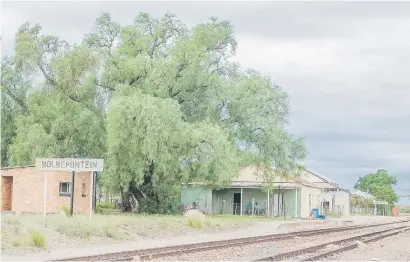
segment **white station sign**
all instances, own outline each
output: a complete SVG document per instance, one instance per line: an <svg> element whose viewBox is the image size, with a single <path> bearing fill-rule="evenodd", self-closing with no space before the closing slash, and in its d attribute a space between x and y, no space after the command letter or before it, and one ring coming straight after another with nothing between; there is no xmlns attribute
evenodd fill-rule
<svg viewBox="0 0 410 262"><path fill-rule="evenodd" d="M36 158L36 168L40 170L57 171L69 171L84 172L91 171L89 172L96 171L103 171L104 159L93 159L71 158Z"/></svg>

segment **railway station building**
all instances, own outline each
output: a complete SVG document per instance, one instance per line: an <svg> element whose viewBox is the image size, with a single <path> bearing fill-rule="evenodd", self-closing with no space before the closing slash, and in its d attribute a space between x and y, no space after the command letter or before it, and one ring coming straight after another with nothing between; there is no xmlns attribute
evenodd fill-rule
<svg viewBox="0 0 410 262"><path fill-rule="evenodd" d="M184 185L181 196L181 201L183 205L191 205L195 203L199 209L208 214L256 215L275 217L309 218L314 208L317 208L321 214L336 214L344 216L349 216L349 191L344 189L333 181L321 175L308 170L304 170L301 176L285 178L277 177L273 183L266 183L262 181L257 169L254 167L246 167L240 171L238 176L229 185L222 189L216 190L200 182Z"/></svg>
<svg viewBox="0 0 410 262"><path fill-rule="evenodd" d="M40 170L33 166L22 167L1 168L1 212L31 213L39 213L56 214L62 212L62 205L70 206L72 189L72 173L65 171L46 171ZM90 210L90 187L92 172L78 172L75 174L74 187L74 205L73 212L88 214Z"/></svg>

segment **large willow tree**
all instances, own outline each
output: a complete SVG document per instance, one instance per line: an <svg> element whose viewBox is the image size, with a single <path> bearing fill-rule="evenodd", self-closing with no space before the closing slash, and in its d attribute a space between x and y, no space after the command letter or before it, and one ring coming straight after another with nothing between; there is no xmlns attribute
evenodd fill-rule
<svg viewBox="0 0 410 262"><path fill-rule="evenodd" d="M213 18L207 23L188 28L172 15L168 14L157 20L145 13L139 14L132 25L122 26L112 20L106 13L97 19L95 26L80 44L70 44L54 36L42 35L40 26L23 25L16 34L15 53L13 57L3 58L1 82L2 88L2 165L14 165L33 164L35 157L105 157L106 167L102 181L107 188L123 193L131 187L145 196L147 205L159 212L170 212L177 207L179 184L191 181L208 181L216 184L231 180L244 165L254 165L263 170L264 179L269 181L276 175L294 175L306 154L302 139L292 137L286 130L289 105L287 94L268 78L252 70L243 70L230 59L235 55L237 45L231 23Z"/></svg>

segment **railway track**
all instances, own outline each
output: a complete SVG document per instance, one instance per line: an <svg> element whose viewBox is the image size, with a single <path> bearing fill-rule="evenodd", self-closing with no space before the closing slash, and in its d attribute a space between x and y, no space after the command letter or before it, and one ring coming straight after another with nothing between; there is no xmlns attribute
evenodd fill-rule
<svg viewBox="0 0 410 262"><path fill-rule="evenodd" d="M314 245L309 247L297 249L283 253L255 260L253 261L285 261L289 260L296 261L315 261L329 257L339 253L353 249L359 246L358 240L359 241L364 244L376 241L383 238L395 235L410 230L410 226L401 226L399 227L381 230L374 232L356 235L351 237L346 238L324 243Z"/></svg>
<svg viewBox="0 0 410 262"><path fill-rule="evenodd" d="M208 242L172 246L156 248L144 249L129 251L95 255L91 256L84 256L58 260L53 261L127 261L138 260L142 261L146 260L150 260L154 258L165 257L176 255L183 253L191 253L226 248L257 243L277 241L299 237L305 237L335 232L342 232L360 229L371 228L389 225L409 222L410 220L404 220L402 221L385 223L381 223L369 225L350 226L326 228L300 231L285 233L275 234L253 237L241 238Z"/></svg>

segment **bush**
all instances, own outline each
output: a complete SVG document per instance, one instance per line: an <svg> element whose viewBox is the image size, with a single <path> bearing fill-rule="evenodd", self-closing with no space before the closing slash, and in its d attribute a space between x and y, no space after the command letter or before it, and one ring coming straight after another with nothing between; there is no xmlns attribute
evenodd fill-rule
<svg viewBox="0 0 410 262"><path fill-rule="evenodd" d="M194 209L191 209L184 213L185 218L187 219L188 225L190 227L198 229L202 229L203 228L205 223L205 219L206 219L204 214L198 210Z"/></svg>
<svg viewBox="0 0 410 262"><path fill-rule="evenodd" d="M38 231L34 230L31 230L30 233L30 243L34 246L40 248L44 248L45 246L45 236Z"/></svg>
<svg viewBox="0 0 410 262"><path fill-rule="evenodd" d="M115 204L109 203L97 203L97 208L106 209L116 209L116 208Z"/></svg>
<svg viewBox="0 0 410 262"><path fill-rule="evenodd" d="M66 216L69 217L71 216L70 212L70 208L66 205L62 205L62 209Z"/></svg>
<svg viewBox="0 0 410 262"><path fill-rule="evenodd" d="M158 214L172 215L175 214L181 214L180 204L181 198L181 188L179 184L170 185L169 183L161 183L154 185L150 182L144 183L140 186L137 187L135 182L136 181L132 180L129 185L129 191L135 196L137 200L139 205L138 210L139 213ZM144 191L144 195L140 194Z"/></svg>

